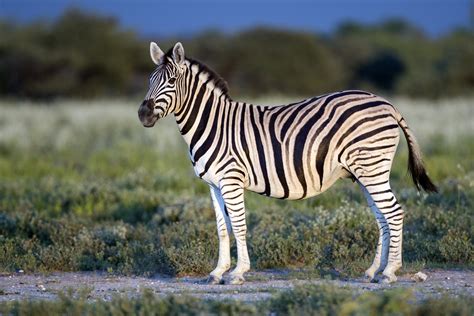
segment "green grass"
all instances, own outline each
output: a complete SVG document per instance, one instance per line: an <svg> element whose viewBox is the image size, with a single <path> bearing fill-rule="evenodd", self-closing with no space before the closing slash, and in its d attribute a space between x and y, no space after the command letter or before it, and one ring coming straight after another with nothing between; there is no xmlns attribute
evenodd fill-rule
<svg viewBox="0 0 474 316"><path fill-rule="evenodd" d="M325 286L308 285L296 287L292 290L274 294L270 299L251 304L229 300L207 300L184 296L157 297L151 290L144 290L139 296L133 297L115 295L110 302L100 300L92 302L87 299L88 292L84 291L76 295L72 292L60 294L60 298L55 301L17 301L0 304L0 314L9 315L34 315L38 316L49 315L452 315L467 316L473 313L474 299L470 297L443 297L418 301L411 291L396 289L379 292L367 292L363 294L356 293L344 288Z"/></svg>
<svg viewBox="0 0 474 316"><path fill-rule="evenodd" d="M19 104L1 104L0 131L0 272L9 272L21 269L30 272L100 270L123 274L151 275L157 273L176 275L205 275L212 270L217 261L217 234L207 186L195 177L183 142L172 119L163 120L153 129L143 129L137 118L138 103L122 101L89 104L69 101L43 105ZM474 163L473 158L474 136L471 100L453 100L430 105L423 102L400 100L400 109L420 140L429 172L440 188L440 194L428 195L416 191L406 172L406 148L403 141L394 165L392 185L406 211L403 258L407 267L440 266L474 268ZM368 266L374 254L377 236L376 224L357 185L348 180L339 182L325 194L304 201L290 202L262 197L252 193L246 193L249 250L253 268L302 267L317 274L360 275ZM439 123L441 114L445 124Z"/></svg>

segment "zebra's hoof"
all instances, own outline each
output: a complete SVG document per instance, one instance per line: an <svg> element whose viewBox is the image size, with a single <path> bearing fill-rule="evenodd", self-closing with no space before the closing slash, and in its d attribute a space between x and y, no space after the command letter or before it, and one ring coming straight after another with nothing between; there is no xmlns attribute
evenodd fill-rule
<svg viewBox="0 0 474 316"><path fill-rule="evenodd" d="M383 275L380 281L380 283L387 284L389 284L393 283L397 281L397 277L393 274L394 275Z"/></svg>
<svg viewBox="0 0 474 316"><path fill-rule="evenodd" d="M229 280L229 284L234 285L242 285L245 281L246 280L242 277L244 276L231 276Z"/></svg>
<svg viewBox="0 0 474 316"><path fill-rule="evenodd" d="M206 281L206 284L213 285L225 284L224 283L224 282L222 278L219 278L215 276L211 275L210 275Z"/></svg>
<svg viewBox="0 0 474 316"><path fill-rule="evenodd" d="M364 275L363 280L363 282L368 283L379 283L379 281L377 277L368 275Z"/></svg>

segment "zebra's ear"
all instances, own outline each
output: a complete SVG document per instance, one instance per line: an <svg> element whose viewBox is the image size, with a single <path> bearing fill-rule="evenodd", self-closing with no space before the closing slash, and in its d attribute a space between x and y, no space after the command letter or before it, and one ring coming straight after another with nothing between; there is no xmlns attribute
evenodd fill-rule
<svg viewBox="0 0 474 316"><path fill-rule="evenodd" d="M179 42L177 42L174 47L173 50L173 58L176 63L177 64L181 66L184 62L185 58L185 54L183 45Z"/></svg>
<svg viewBox="0 0 474 316"><path fill-rule="evenodd" d="M151 42L150 45L150 55L153 62L157 65L161 64L161 60L164 55L164 53L163 52L155 42Z"/></svg>

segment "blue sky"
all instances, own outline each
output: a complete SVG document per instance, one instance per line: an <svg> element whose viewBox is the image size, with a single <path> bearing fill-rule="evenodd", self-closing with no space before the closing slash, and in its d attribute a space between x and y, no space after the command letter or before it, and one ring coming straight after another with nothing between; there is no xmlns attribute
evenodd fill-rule
<svg viewBox="0 0 474 316"><path fill-rule="evenodd" d="M263 25L306 30L316 32L329 32L335 29L341 22L349 20L365 23L374 23L391 18L403 18L418 26L431 36L435 36L446 33L458 27L468 27L473 24L470 20L470 0L312 0L279 0L275 1L265 0L177 0L173 1L165 0L85 0L81 1L67 0L0 0L0 17L25 22L38 19L54 19L71 6L104 15L116 17L125 28L130 28L145 36L189 35L211 28L227 32L232 32L258 25Z"/></svg>

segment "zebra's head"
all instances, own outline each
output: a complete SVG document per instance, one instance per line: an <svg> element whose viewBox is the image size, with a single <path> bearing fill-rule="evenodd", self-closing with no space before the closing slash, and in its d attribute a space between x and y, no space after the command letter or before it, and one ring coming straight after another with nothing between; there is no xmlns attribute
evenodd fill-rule
<svg viewBox="0 0 474 316"><path fill-rule="evenodd" d="M140 106L138 112L139 119L145 127L153 127L157 120L175 111L181 105L179 100L183 100L183 96L178 92L184 89L177 89L184 81L184 75L186 70L184 49L181 43L176 43L172 49L166 54L160 49L156 43L150 42L150 53L152 61L157 65L156 69L151 75L149 81L149 89L144 100Z"/></svg>

